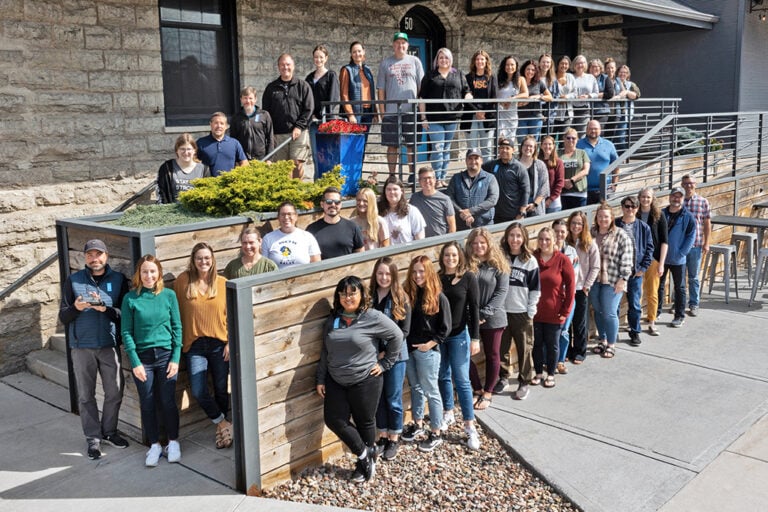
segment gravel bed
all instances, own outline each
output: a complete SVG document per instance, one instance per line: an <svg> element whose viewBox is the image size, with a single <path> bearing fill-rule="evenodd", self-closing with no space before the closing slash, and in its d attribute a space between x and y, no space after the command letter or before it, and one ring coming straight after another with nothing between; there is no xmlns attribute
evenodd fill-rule
<svg viewBox="0 0 768 512"><path fill-rule="evenodd" d="M482 447L475 453L466 447L463 426L457 410L457 422L444 435L444 443L431 453L420 452L415 443L401 443L396 459L388 462L380 459L376 466L376 474L372 483L356 484L349 481L356 458L351 454L318 467L305 470L296 480L265 492L263 496L275 499L365 510L393 512L398 511L546 511L550 512L577 511L577 507L567 501L545 482L536 477L515 459L497 439L485 435L482 428L478 425Z"/></svg>

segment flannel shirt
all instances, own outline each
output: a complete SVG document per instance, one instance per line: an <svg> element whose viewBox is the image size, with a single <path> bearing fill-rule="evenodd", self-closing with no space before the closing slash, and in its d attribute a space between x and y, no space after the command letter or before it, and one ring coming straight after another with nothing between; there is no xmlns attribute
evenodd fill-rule
<svg viewBox="0 0 768 512"><path fill-rule="evenodd" d="M707 199L699 195L694 193L691 198L684 198L684 206L693 216L696 221L696 235L694 243L694 247L701 247L703 244L703 220L711 218L710 205Z"/></svg>
<svg viewBox="0 0 768 512"><path fill-rule="evenodd" d="M634 264L634 254L632 241L627 233L614 225L611 229L605 236L599 246L601 266L598 276L597 282L614 286L620 278L625 280L625 287L624 291L626 291L626 282L631 277ZM593 228L592 235L597 240L597 230Z"/></svg>

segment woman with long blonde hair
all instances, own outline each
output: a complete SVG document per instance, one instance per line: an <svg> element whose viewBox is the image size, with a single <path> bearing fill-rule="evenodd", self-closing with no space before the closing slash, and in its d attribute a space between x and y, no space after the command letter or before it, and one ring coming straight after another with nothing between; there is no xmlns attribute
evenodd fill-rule
<svg viewBox="0 0 768 512"><path fill-rule="evenodd" d="M353 214L352 219L360 228L363 234L364 246L365 250L370 250L376 248L390 246L388 224L379 218L376 194L372 189L366 187L360 189L356 195L356 206Z"/></svg>
<svg viewBox="0 0 768 512"><path fill-rule="evenodd" d="M486 359L485 384L482 384L475 362L470 363L470 377L476 396L475 409L484 410L490 405L493 391L498 379L500 364L500 347L502 334L507 324L507 319L504 306L508 288L510 267L500 248L493 240L489 231L485 228L475 228L469 234L465 246L469 269L477 275L479 289L480 335Z"/></svg>
<svg viewBox="0 0 768 512"><path fill-rule="evenodd" d="M191 393L208 417L216 426L216 439L215 444L217 448L228 448L232 443L232 424L226 419L229 403L228 387L229 365L229 352L226 309L226 278L218 275L215 255L211 246L203 241L193 247L186 270L177 277L174 286L179 305L183 329L182 350L187 359ZM209 392L208 377L210 374L213 384L213 398Z"/></svg>
<svg viewBox="0 0 768 512"><path fill-rule="evenodd" d="M413 422L403 430L402 439L410 443L425 432L423 425L425 397L429 405L430 431L428 438L419 443L419 451L430 452L442 443L441 431L443 416L443 405L438 385L440 358L440 346L446 339L451 330L452 324L450 305L447 298L441 291L441 283L431 259L424 254L413 258L410 264L404 285L404 289L412 306L412 315L410 328L406 339L409 353L406 370L410 387Z"/></svg>

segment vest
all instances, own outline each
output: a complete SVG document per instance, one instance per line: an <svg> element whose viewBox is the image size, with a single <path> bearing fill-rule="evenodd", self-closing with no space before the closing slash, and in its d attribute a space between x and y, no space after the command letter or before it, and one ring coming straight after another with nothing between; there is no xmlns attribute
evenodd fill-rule
<svg viewBox="0 0 768 512"><path fill-rule="evenodd" d="M78 314L77 318L68 325L69 343L71 348L101 348L116 347L118 343L118 327L106 314L93 310L87 309ZM119 307L118 301L125 278L123 274L113 271L107 264L105 274L100 283L96 283L88 269L81 270L71 275L70 280L74 296L90 297L90 291L96 291L100 296L106 307Z"/></svg>
<svg viewBox="0 0 768 512"><path fill-rule="evenodd" d="M350 101L360 101L369 100L373 101L374 98L362 98L362 86L360 74L360 67L351 62L350 64L344 65L349 74L349 91ZM362 66L363 72L370 84L370 89L373 95L375 90L374 79L371 70L367 65L363 64ZM352 106L354 114L359 114L363 112L363 104L354 104Z"/></svg>

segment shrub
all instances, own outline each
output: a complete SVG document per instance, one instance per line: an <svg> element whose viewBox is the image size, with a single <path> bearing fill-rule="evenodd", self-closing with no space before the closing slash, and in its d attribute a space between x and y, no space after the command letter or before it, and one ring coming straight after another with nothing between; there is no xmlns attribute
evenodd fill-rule
<svg viewBox="0 0 768 512"><path fill-rule="evenodd" d="M229 216L249 212L274 212L283 201L290 201L296 205L297 209L310 209L318 205L324 189L331 186L341 189L345 179L340 175L340 166L336 166L333 170L314 182L306 182L291 177L294 162L284 161L268 164L258 161L252 161L249 165L241 167L214 177L193 180L194 189L179 194L180 203L190 211L215 216Z"/></svg>

